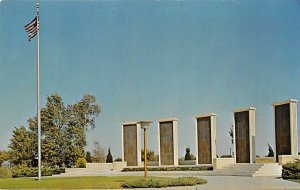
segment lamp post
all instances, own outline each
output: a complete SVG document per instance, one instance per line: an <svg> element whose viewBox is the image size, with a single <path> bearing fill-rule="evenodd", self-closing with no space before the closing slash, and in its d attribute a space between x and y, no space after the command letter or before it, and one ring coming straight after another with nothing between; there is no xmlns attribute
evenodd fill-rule
<svg viewBox="0 0 300 190"><path fill-rule="evenodd" d="M150 127L150 123L153 123L150 121L140 121L136 123L140 124L141 128L144 129L144 177L146 180L147 176L147 146L146 142L147 138L146 133L146 129Z"/></svg>

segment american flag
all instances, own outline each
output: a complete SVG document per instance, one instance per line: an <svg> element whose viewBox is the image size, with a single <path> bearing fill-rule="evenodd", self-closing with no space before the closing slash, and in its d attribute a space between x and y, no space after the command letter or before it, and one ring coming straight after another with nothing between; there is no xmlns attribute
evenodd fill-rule
<svg viewBox="0 0 300 190"><path fill-rule="evenodd" d="M31 40L35 35L36 37L36 35L38 31L38 22L37 15L30 23L25 26L25 31L28 32L28 40L31 41Z"/></svg>

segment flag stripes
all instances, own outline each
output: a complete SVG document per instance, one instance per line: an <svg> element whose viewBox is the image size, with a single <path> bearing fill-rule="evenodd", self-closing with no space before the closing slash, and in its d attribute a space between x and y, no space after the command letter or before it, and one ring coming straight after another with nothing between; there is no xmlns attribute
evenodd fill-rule
<svg viewBox="0 0 300 190"><path fill-rule="evenodd" d="M30 42L32 38L37 34L38 30L38 22L37 15L30 23L25 26L25 30L28 34L28 39Z"/></svg>

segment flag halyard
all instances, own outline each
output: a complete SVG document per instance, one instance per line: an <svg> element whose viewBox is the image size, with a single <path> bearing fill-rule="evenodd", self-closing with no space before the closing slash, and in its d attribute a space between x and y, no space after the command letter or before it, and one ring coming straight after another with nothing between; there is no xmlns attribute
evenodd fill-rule
<svg viewBox="0 0 300 190"><path fill-rule="evenodd" d="M28 40L31 41L31 39L37 35L38 29L38 20L37 15L30 23L25 26L25 30L28 34Z"/></svg>

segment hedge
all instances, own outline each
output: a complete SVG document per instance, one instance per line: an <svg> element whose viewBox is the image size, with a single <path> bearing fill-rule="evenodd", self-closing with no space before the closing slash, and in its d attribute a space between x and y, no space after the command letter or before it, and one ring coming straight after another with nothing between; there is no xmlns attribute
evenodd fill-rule
<svg viewBox="0 0 300 190"><path fill-rule="evenodd" d="M199 184L206 184L207 182L206 180L194 177L185 177L181 178L167 179L162 178L148 179L142 179L126 182L124 182L120 185L124 188L160 188L164 187L181 186L193 186Z"/></svg>
<svg viewBox="0 0 300 190"><path fill-rule="evenodd" d="M282 174L282 178L285 179L300 179L300 160L298 159L293 162L288 163L284 165L283 164Z"/></svg>
<svg viewBox="0 0 300 190"><path fill-rule="evenodd" d="M36 177L38 174L38 168L34 168L24 167L20 168L14 167L16 168L12 168L12 176L13 178L22 177ZM42 176L51 176L57 174L64 173L65 171L65 169L63 168L42 168Z"/></svg>

